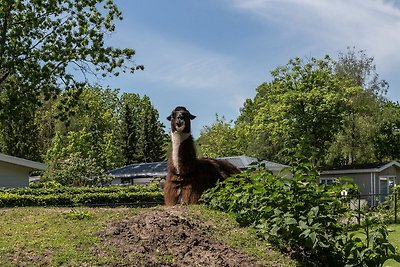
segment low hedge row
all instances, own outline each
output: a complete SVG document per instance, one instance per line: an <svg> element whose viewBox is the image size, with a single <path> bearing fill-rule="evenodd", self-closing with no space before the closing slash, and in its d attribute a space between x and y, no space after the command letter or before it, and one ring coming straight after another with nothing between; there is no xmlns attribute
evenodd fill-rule
<svg viewBox="0 0 400 267"><path fill-rule="evenodd" d="M121 193L144 192L155 192L159 191L158 185L155 183L143 186L144 185L139 185L121 186L117 185L102 187L73 187L63 186L37 187L11 188L0 188L0 193L11 193L21 195L34 195L41 196L45 195L62 194L70 194L72 195L86 193Z"/></svg>
<svg viewBox="0 0 400 267"><path fill-rule="evenodd" d="M53 188L41 188L35 189L31 188L9 189L0 189L0 207L42 206L60 206L83 205L104 205L127 204L135 204L153 202L163 202L163 193L155 187L141 186L137 188L137 186L120 187L116 186L111 186L106 188L84 187L75 188L71 187Z"/></svg>

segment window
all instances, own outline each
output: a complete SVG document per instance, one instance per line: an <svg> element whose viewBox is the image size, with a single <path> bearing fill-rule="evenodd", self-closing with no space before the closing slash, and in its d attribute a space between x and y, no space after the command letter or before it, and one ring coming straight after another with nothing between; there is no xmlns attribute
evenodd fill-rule
<svg viewBox="0 0 400 267"><path fill-rule="evenodd" d="M379 193L382 194L390 194L392 191L393 186L396 184L396 177L394 176L388 176L384 177L379 177Z"/></svg>
<svg viewBox="0 0 400 267"><path fill-rule="evenodd" d="M133 179L131 178L121 178L121 184L133 184Z"/></svg>
<svg viewBox="0 0 400 267"><path fill-rule="evenodd" d="M329 185L334 183L336 179L334 178L320 178L320 183L322 184Z"/></svg>
<svg viewBox="0 0 400 267"><path fill-rule="evenodd" d="M392 193L392 189L393 187L396 183L396 177L394 176L386 176L382 177L379 177L379 199L381 202L384 201L386 196Z"/></svg>

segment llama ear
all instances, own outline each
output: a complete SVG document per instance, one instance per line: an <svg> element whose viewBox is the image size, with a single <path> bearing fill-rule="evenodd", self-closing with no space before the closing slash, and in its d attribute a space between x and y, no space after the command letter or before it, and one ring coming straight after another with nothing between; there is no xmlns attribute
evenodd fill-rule
<svg viewBox="0 0 400 267"><path fill-rule="evenodd" d="M167 120L171 121L171 116L170 114L167 118Z"/></svg>
<svg viewBox="0 0 400 267"><path fill-rule="evenodd" d="M190 118L189 116L190 120L192 120L196 118L196 116L191 114L190 114Z"/></svg>

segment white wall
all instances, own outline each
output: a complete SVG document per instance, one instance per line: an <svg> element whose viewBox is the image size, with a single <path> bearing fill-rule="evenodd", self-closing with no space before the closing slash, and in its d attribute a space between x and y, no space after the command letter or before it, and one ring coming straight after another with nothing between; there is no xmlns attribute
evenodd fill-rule
<svg viewBox="0 0 400 267"><path fill-rule="evenodd" d="M25 167L12 164L0 161L0 187L27 187L29 184L29 169Z"/></svg>

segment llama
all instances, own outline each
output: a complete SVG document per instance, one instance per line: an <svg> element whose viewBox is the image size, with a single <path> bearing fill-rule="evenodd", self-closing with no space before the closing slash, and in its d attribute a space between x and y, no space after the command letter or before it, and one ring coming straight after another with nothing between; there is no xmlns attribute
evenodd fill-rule
<svg viewBox="0 0 400 267"><path fill-rule="evenodd" d="M193 115L184 107L176 107L167 118L171 123L171 130L172 150L169 155L168 160L168 171L164 188L164 194L165 204L169 206L179 204L193 204L197 203L202 193L216 184L218 180L222 180L233 174L240 173L239 169L227 161L208 158L197 158L194 142L191 133L191 120L197 117Z"/></svg>

